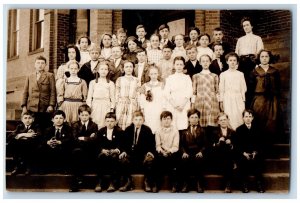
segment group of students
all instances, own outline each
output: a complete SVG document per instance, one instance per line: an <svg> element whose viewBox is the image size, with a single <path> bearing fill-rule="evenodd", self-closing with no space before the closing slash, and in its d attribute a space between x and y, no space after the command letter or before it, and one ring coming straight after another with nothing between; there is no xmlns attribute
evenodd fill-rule
<svg viewBox="0 0 300 203"><path fill-rule="evenodd" d="M46 60L43 56L37 57L35 61L36 72L27 77L22 101L23 119L28 111L35 112L34 116L43 131L43 137L51 138L45 143L49 150L60 149L62 143L73 143L71 137L81 143L78 149L72 144L62 148L72 152L74 175L84 166L75 160L84 160L82 153L90 150L95 155L95 147L87 147L87 151L80 148L82 143L94 143L97 139L99 146L106 142L109 147L113 138L120 137L108 130L100 134L102 128L113 129L107 125L116 125L130 137L121 143L126 147L120 149L114 144L111 149L102 150L98 158L101 163L96 167L102 170L103 162L107 161L108 165L117 166L117 160L122 162L124 171L130 174L129 165L141 159L146 166L146 191L158 191L153 177L156 173L152 166L154 162L162 164L166 163L174 169L173 165L178 165L178 157L186 158L190 156L186 151L180 155L179 145L186 143L190 144L198 150L192 150L197 160L203 157L198 145L208 146L197 139L186 138L186 141L179 142L191 124L190 117L196 117L190 115L190 111L197 111L198 126L211 136L214 130L221 126L220 115L224 112L226 124L234 133L245 121L245 107L253 109L254 113L249 110L247 114L255 115L258 126L263 135L260 139L267 140L278 132L280 120L280 79L278 70L269 65L275 61L271 52L263 49L263 44L260 37L252 33L252 27L250 18L245 18L240 22L246 34L238 40L235 53L230 51L230 47L223 39L223 31L217 27L213 32L214 42L210 43L210 36L206 34L201 34L198 28L191 28L189 32L190 41L184 43L184 36L179 34L174 37L174 44L169 38L169 27L165 23L159 27L159 34L152 34L149 40L145 40L146 30L142 24L136 27L137 38L133 36L127 37L124 29L119 29L116 38L107 33L101 37L100 48L91 43L88 37L81 37L78 41L78 45L68 45L67 50L68 61L52 73L45 72ZM134 137L136 126L144 126L146 130L139 134L156 134L155 142L147 135L141 146L141 151L148 149L147 154L131 155L128 150L136 151ZM57 137L53 126L49 133L46 128L61 120L66 121L73 129L71 136L61 133ZM15 131L10 137L11 143L30 140L28 137L37 137L38 132L34 131L31 135L18 136L19 132ZM214 146L221 146L222 150L236 150L227 138L223 147L223 138ZM83 133L82 126L88 119L93 125L93 131L89 131L88 135ZM163 126L166 117L170 117L172 129ZM55 108L59 110L61 118L50 117ZM55 159L69 154L57 152L57 156L49 156ZM242 155L247 158L258 157L251 152ZM41 151L40 155L50 153L43 147L38 147ZM80 180L74 178L72 185L76 189ZM203 186L199 178L198 191L203 191ZM227 137L227 132L221 131L218 135ZM230 191L230 180L228 182L226 191ZM225 156L220 162L227 164ZM120 182L130 182L128 177ZM179 191L178 186L174 185L174 191ZM140 121L135 123L136 117L141 117ZM197 167L197 173L204 167ZM164 112L169 112L168 116L163 116ZM245 185L244 191L249 191ZM111 155L114 159L106 158ZM138 110L140 116L135 115ZM202 130L195 131L201 134ZM90 127L86 126L84 132ZM110 137L105 139L107 133ZM168 157L168 161L162 160ZM224 175L229 179L230 175Z"/></svg>

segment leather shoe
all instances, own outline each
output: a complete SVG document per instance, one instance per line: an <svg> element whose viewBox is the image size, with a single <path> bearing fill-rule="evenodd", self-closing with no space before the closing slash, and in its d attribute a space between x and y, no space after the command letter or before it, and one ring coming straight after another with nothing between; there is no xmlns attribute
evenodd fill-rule
<svg viewBox="0 0 300 203"><path fill-rule="evenodd" d="M152 192L152 190L149 183L147 182L149 181L144 181L145 187L145 192Z"/></svg>
<svg viewBox="0 0 300 203"><path fill-rule="evenodd" d="M77 184L72 184L69 190L69 192L78 192L79 190L79 188Z"/></svg>
<svg viewBox="0 0 300 203"><path fill-rule="evenodd" d="M244 193L249 193L249 190L247 184L243 184L242 191Z"/></svg>
<svg viewBox="0 0 300 203"><path fill-rule="evenodd" d="M262 183L258 182L257 185L257 192L260 193L264 193L265 191L264 186L263 188Z"/></svg>
<svg viewBox="0 0 300 203"><path fill-rule="evenodd" d="M204 190L200 183L198 181L197 186L197 193L204 193Z"/></svg>
<svg viewBox="0 0 300 203"><path fill-rule="evenodd" d="M158 193L158 188L156 183L153 184L152 192L154 193Z"/></svg>
<svg viewBox="0 0 300 203"><path fill-rule="evenodd" d="M115 192L116 190L116 189L112 183L111 183L108 188L107 191L108 192Z"/></svg>
<svg viewBox="0 0 300 203"><path fill-rule="evenodd" d="M95 190L94 188L95 192L102 192L102 188L100 183L98 183L95 188Z"/></svg>
<svg viewBox="0 0 300 203"><path fill-rule="evenodd" d="M185 181L185 183L183 185L181 192L184 193L185 193L189 192L188 185Z"/></svg>
<svg viewBox="0 0 300 203"><path fill-rule="evenodd" d="M172 193L174 193L178 192L178 186L175 184L174 184L171 190Z"/></svg>
<svg viewBox="0 0 300 203"><path fill-rule="evenodd" d="M125 185L119 188L119 191L124 192L131 190L131 182L129 179L125 184Z"/></svg>

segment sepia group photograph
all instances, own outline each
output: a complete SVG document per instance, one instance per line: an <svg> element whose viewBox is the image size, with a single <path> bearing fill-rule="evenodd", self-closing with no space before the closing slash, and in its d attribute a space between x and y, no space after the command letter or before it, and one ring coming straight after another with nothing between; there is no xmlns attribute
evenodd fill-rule
<svg viewBox="0 0 300 203"><path fill-rule="evenodd" d="M242 198L265 198L280 195L284 198L289 198L295 179L291 174L293 164L292 153L293 140L292 119L292 75L295 71L293 56L293 38L295 14L292 6L248 7L242 4L241 8L200 5L191 7L125 6L105 7L100 5L70 6L37 6L5 5L4 10L4 68L6 75L5 103L6 119L5 131L3 136L4 189L8 195L37 193L51 199L51 194L66 194L68 199L79 193L83 195L89 194L96 199L109 194L111 198L134 197L158 198L160 194L183 198L210 198L214 195L238 195Z"/></svg>

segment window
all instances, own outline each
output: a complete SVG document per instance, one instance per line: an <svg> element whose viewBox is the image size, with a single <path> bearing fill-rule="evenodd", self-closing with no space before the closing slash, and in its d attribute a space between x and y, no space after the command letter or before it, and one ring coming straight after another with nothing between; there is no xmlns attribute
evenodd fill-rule
<svg viewBox="0 0 300 203"><path fill-rule="evenodd" d="M8 58L11 58L19 55L19 48L18 50L19 44L19 22L20 10L18 9L12 9L14 10L9 10L9 14L8 31L8 48L7 52L8 54Z"/></svg>
<svg viewBox="0 0 300 203"><path fill-rule="evenodd" d="M36 9L31 12L32 25L31 26L31 44L30 51L34 51L43 48L43 44L44 32L43 33L44 27L44 9Z"/></svg>

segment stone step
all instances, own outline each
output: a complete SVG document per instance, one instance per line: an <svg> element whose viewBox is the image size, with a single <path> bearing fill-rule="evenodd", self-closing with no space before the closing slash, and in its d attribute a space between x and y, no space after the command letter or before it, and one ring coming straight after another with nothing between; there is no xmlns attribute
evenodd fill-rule
<svg viewBox="0 0 300 203"><path fill-rule="evenodd" d="M263 170L267 173L286 173L290 172L290 159L288 158L281 158L277 159L266 159L265 162L265 170ZM6 172L11 172L15 166L15 163L12 157L7 157L6 160ZM208 172L212 172L214 170L207 169Z"/></svg>
<svg viewBox="0 0 300 203"><path fill-rule="evenodd" d="M65 189L69 188L69 184L71 180L71 175L53 174L24 176L22 174L14 176L11 176L10 173L6 173L6 186L7 190L14 189L39 189L41 190L46 189L50 190ZM265 180L265 184L266 190L289 190L290 180L289 173L265 173L264 176ZM206 183L205 190L223 190L222 181L222 177L219 175L205 175ZM84 175L82 189L93 189L97 182L97 178L95 174ZM138 175L133 175L134 189L140 190L143 189L143 185L144 177L143 175L137 174ZM168 190L170 189L167 177L165 177L161 188L164 190ZM252 176L250 179L251 183L248 187L252 190L255 190L254 183L254 179ZM233 184L233 189L238 190L237 183ZM195 183L191 183L191 191L195 187Z"/></svg>

